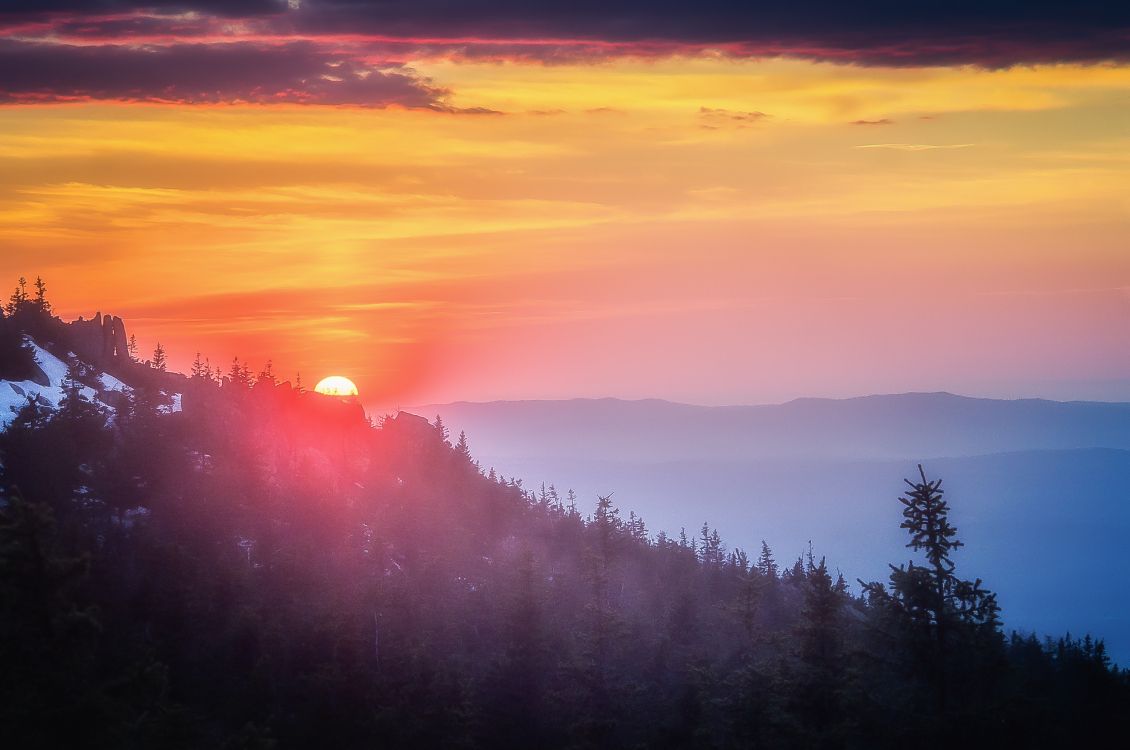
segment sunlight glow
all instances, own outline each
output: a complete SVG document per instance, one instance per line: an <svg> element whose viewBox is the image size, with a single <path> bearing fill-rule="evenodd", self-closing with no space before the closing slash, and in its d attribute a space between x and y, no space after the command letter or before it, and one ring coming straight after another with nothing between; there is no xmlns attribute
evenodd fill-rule
<svg viewBox="0 0 1130 750"><path fill-rule="evenodd" d="M320 380L315 387L315 391L320 394L338 397L356 397L359 393L355 384L350 380L342 376L330 376Z"/></svg>

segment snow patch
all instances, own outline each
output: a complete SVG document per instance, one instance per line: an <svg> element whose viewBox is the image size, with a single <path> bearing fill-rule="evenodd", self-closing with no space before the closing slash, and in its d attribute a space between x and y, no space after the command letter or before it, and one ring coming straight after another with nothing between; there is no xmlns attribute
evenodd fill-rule
<svg viewBox="0 0 1130 750"><path fill-rule="evenodd" d="M170 400L168 405L161 405L157 407L159 412L165 414L169 414L182 411L182 406L181 402L182 394L178 393L171 394L165 394Z"/></svg>
<svg viewBox="0 0 1130 750"><path fill-rule="evenodd" d="M39 367L48 378L49 384L45 386L30 380L20 381L5 381L0 387L0 427L5 427L13 420L17 412L27 403L29 398L38 396L43 402L55 409L63 396L62 383L68 371L67 364L32 342L35 359Z"/></svg>
<svg viewBox="0 0 1130 750"><path fill-rule="evenodd" d="M132 389L116 378L106 373L102 373L99 378L104 390L109 391L123 392L128 392Z"/></svg>
<svg viewBox="0 0 1130 750"><path fill-rule="evenodd" d="M27 404L29 398L37 397L46 405L54 409L58 407L65 394L63 387L69 368L67 363L29 339L37 365L49 381L49 385L41 385L31 380L19 381L0 381L0 430L10 424L20 409ZM102 373L100 382L107 391L126 391L130 388L117 379ZM81 392L87 399L105 406L100 400L98 391L88 386L83 386Z"/></svg>
<svg viewBox="0 0 1130 750"><path fill-rule="evenodd" d="M47 375L52 387L61 389L62 384L66 377L68 370L68 364L33 342L32 342L35 358L41 370Z"/></svg>

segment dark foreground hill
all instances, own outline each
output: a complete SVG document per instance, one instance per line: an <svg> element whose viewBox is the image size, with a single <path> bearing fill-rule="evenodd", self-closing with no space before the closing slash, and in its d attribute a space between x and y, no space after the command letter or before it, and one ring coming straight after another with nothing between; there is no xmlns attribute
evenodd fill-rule
<svg viewBox="0 0 1130 750"><path fill-rule="evenodd" d="M0 435L0 721L11 747L484 747L955 747L1083 745L1128 729L1128 677L1111 667L1100 640L1009 636L1002 632L994 597L961 566L952 573L946 559L965 560L946 524L947 510L932 476L913 475L906 508L892 498L880 535L904 522L933 530L931 544L903 553L916 559L856 599L818 554L778 562L768 547L745 553L708 529L688 539L650 532L633 512L623 517L606 497L593 505L551 492L531 494L514 481L483 474L462 442L409 413L372 425L354 404L306 393L263 376L129 377L113 404L89 396L82 380L97 375L53 341L36 340L71 367L54 407L32 398ZM170 407L178 383L181 410Z"/></svg>

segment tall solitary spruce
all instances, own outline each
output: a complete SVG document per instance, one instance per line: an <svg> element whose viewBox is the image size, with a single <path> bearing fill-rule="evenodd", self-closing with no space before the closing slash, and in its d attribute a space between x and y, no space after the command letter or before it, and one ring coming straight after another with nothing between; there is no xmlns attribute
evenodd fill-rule
<svg viewBox="0 0 1130 750"><path fill-rule="evenodd" d="M1000 637L999 609L995 594L982 588L982 580L966 581L956 575L951 553L964 545L957 537L957 530L948 520L949 508L942 489L942 479L928 480L921 465L918 466L921 482L905 481L911 490L899 499L903 506L901 526L912 536L906 546L924 555L927 565L920 565L911 560L904 566L891 565L890 591L880 582L861 583L871 602L890 611L906 626L912 643L917 643L918 657L926 668L933 683L938 714L945 713L950 702L949 657L958 649L973 650Z"/></svg>

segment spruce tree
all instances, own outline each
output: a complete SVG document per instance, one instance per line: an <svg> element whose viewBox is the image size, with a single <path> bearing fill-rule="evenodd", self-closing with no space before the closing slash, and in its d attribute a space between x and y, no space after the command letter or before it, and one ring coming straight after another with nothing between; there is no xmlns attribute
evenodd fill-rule
<svg viewBox="0 0 1130 750"><path fill-rule="evenodd" d="M444 424L441 415L437 414L434 425L434 427L442 442L449 444L450 433L448 429Z"/></svg>
<svg viewBox="0 0 1130 750"><path fill-rule="evenodd" d="M771 550L766 541L763 540L761 553L758 559L757 566L758 571L763 575L770 578L777 578L778 570L777 564L773 558Z"/></svg>
<svg viewBox="0 0 1130 750"><path fill-rule="evenodd" d="M47 288L45 283L42 277L37 276L35 284L36 292L34 302L39 311L45 314L50 315L52 311L51 305L46 296Z"/></svg>
<svg viewBox="0 0 1130 750"><path fill-rule="evenodd" d="M28 295L26 289L27 280L22 276L18 278L17 284L7 304L6 311L9 316L13 316L22 310L28 299Z"/></svg>
<svg viewBox="0 0 1130 750"><path fill-rule="evenodd" d="M473 461L465 431L461 430L459 436L455 449L458 455L469 463ZM543 483L542 489L543 495L545 491Z"/></svg>
<svg viewBox="0 0 1130 750"><path fill-rule="evenodd" d="M273 386L277 384L277 379L273 372L273 365L272 360L268 359L262 370L258 374L255 379L255 385L262 384Z"/></svg>
<svg viewBox="0 0 1130 750"><path fill-rule="evenodd" d="M191 377L194 379L204 379L206 376L206 367L204 362L201 357L201 353L197 352L191 368Z"/></svg>
<svg viewBox="0 0 1130 750"><path fill-rule="evenodd" d="M158 342L154 350L151 362L152 368L162 372L166 372L167 363L167 359L165 350L160 342Z"/></svg>
<svg viewBox="0 0 1130 750"><path fill-rule="evenodd" d="M904 566L891 565L890 590L879 582L861 583L868 598L881 609L893 612L909 631L911 650L927 669L939 718L947 711L951 700L949 661L953 653L960 651L970 652L977 648L985 635L991 640L999 638L999 608L994 594L984 589L981 580L967 581L957 577L951 553L964 545L957 537L957 530L949 521L949 509L940 480L928 480L921 465L918 465L921 482L905 481L911 490L899 499L903 506L901 527L907 530L911 537L906 546L923 555L927 564L921 565L911 560Z"/></svg>

